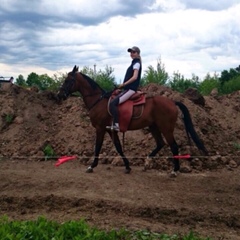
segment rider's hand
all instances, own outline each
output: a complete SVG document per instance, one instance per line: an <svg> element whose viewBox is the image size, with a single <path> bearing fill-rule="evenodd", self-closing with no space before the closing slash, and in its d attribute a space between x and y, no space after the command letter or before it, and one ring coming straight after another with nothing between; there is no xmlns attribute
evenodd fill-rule
<svg viewBox="0 0 240 240"><path fill-rule="evenodd" d="M124 84L120 84L118 87L119 89L124 88Z"/></svg>

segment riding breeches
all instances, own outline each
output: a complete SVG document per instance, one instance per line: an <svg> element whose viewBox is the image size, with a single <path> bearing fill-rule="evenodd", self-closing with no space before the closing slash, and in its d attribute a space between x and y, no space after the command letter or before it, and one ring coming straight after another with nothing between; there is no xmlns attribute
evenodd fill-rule
<svg viewBox="0 0 240 240"><path fill-rule="evenodd" d="M124 91L117 96L111 101L110 106L111 112L113 116L113 122L114 124L119 122L118 105L121 104L129 99L135 92L135 91L130 89L125 91Z"/></svg>

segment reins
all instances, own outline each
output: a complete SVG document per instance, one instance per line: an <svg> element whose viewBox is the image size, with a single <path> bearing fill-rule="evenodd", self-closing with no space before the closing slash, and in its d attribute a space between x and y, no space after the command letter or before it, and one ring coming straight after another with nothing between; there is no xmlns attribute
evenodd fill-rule
<svg viewBox="0 0 240 240"><path fill-rule="evenodd" d="M89 112L95 105L97 105L104 97L104 95L100 95L100 97L96 100L97 101L93 103L92 106L88 107ZM93 96L99 94L97 93L93 94L90 94L83 97L84 98Z"/></svg>

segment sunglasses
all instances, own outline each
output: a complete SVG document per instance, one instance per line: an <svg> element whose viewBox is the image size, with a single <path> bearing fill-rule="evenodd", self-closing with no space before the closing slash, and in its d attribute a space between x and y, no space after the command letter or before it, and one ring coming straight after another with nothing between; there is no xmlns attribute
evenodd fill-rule
<svg viewBox="0 0 240 240"><path fill-rule="evenodd" d="M131 53L135 54L137 52L135 51L131 51Z"/></svg>

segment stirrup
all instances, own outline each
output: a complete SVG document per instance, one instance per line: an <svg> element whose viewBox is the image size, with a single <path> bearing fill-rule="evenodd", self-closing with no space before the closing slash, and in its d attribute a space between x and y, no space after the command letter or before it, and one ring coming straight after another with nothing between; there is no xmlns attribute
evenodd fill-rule
<svg viewBox="0 0 240 240"><path fill-rule="evenodd" d="M116 132L120 131L118 126L114 125L110 125L112 126L106 126L106 129L113 131L117 131Z"/></svg>

